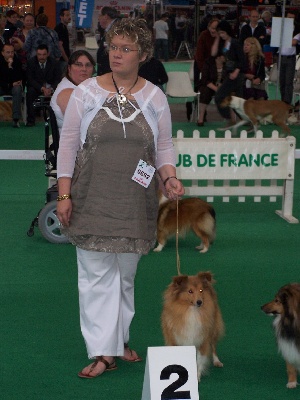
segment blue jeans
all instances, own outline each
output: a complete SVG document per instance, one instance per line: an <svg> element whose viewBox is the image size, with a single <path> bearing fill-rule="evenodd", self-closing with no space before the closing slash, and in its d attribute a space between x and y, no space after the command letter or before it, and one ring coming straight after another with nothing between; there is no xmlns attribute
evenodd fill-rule
<svg viewBox="0 0 300 400"><path fill-rule="evenodd" d="M7 88L0 87L0 96L7 95L11 95L12 97L12 108L13 114L12 116L13 120L17 120L21 119L22 114L21 114L22 94L22 86L18 85L20 86L14 86L11 88L5 89Z"/></svg>
<svg viewBox="0 0 300 400"><path fill-rule="evenodd" d="M162 56L164 60L164 61L168 61L169 57L168 40L169 39L156 39L155 42L155 58L159 59L160 57L161 59L160 54L162 50Z"/></svg>

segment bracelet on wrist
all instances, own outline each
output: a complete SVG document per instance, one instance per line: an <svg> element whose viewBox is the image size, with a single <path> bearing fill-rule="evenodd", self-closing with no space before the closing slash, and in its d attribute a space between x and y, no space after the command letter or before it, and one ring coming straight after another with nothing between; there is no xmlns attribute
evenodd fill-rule
<svg viewBox="0 0 300 400"><path fill-rule="evenodd" d="M63 195L57 196L57 201L61 201L67 199L71 199L71 194L65 194Z"/></svg>
<svg viewBox="0 0 300 400"><path fill-rule="evenodd" d="M168 177L163 181L163 185L165 186L168 181L173 178L176 179L178 178L175 176L170 176Z"/></svg>

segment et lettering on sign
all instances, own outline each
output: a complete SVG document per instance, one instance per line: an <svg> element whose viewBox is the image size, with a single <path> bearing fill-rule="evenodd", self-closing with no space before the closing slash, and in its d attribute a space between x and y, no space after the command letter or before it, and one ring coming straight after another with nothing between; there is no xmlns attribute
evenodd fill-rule
<svg viewBox="0 0 300 400"><path fill-rule="evenodd" d="M82 25L85 18L87 18L87 0L81 0L79 4L79 8L77 18L78 16L79 21L79 25Z"/></svg>

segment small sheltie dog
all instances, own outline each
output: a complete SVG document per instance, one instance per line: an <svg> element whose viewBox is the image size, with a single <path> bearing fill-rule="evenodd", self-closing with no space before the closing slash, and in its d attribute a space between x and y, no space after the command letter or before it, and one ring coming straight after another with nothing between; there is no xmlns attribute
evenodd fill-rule
<svg viewBox="0 0 300 400"><path fill-rule="evenodd" d="M196 247L202 254L208 251L210 244L212 244L216 235L216 225L215 212L213 208L210 204L199 198L185 198L178 201L178 232L180 236L184 236L188 230L192 230L201 240L200 245ZM177 230L177 200L170 201L162 194L160 194L160 203L157 224L157 240L158 244L154 251L159 252L162 250L166 243L168 238L175 234Z"/></svg>
<svg viewBox="0 0 300 400"><path fill-rule="evenodd" d="M300 283L292 283L281 287L272 301L262 306L261 309L267 314L274 315L275 317L273 324L277 341L279 351L282 355L286 363L288 379L287 388L296 388L297 384L297 371L300 371Z"/></svg>
<svg viewBox="0 0 300 400"><path fill-rule="evenodd" d="M174 277L172 282L168 287L164 293L164 302L161 320L164 339L167 346L195 346L197 351L197 366L198 380L200 381L201 375L207 370L211 356L215 367L224 367L216 353L216 347L217 341L224 335L224 325L217 299L217 295L213 287L214 281L211 272L200 272L194 276L182 275Z"/></svg>

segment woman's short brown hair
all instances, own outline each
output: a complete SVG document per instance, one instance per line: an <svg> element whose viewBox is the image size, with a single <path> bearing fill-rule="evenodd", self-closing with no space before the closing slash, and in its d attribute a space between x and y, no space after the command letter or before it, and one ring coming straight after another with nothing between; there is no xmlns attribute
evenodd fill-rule
<svg viewBox="0 0 300 400"><path fill-rule="evenodd" d="M137 44L139 51L140 57L146 54L146 59L144 62L148 61L153 55L153 45L152 34L147 26L146 21L142 19L138 19L132 20L124 18L114 23L110 30L106 33L106 40L109 45L115 36L129 37L133 42Z"/></svg>

